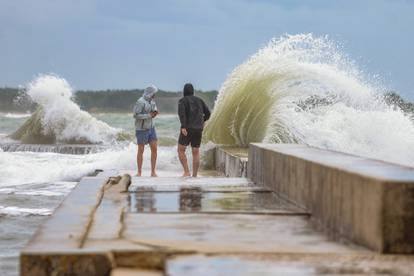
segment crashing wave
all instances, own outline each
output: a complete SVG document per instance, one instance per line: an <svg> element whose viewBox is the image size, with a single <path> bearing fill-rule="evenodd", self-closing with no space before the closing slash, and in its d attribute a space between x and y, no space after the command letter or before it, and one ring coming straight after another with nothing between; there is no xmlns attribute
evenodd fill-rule
<svg viewBox="0 0 414 276"><path fill-rule="evenodd" d="M9 136L13 139L18 140L23 143L38 144L71 143L69 144L104 144L113 142L119 140L129 139L129 136L119 129L114 128L103 122L98 120L85 111L82 111L78 105L72 100L73 90L65 79L52 75L44 75L37 78L28 85L26 93L33 102L37 103L39 107L21 127L17 131Z"/></svg>
<svg viewBox="0 0 414 276"><path fill-rule="evenodd" d="M385 103L381 89L365 79L361 71L340 51L338 46L326 37L315 37L311 34L301 34L274 39L231 73L220 89L213 114L206 128L205 139L218 144L229 144L245 146L251 142L298 143L406 164L412 166L414 162L414 125L411 119L399 109Z"/></svg>

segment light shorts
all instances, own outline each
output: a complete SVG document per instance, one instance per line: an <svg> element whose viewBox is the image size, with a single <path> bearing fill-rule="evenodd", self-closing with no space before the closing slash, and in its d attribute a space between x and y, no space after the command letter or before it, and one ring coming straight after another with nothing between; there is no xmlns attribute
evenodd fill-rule
<svg viewBox="0 0 414 276"><path fill-rule="evenodd" d="M146 130L136 130L137 145L138 144L147 144L158 139L157 138L156 132L154 127L151 128Z"/></svg>

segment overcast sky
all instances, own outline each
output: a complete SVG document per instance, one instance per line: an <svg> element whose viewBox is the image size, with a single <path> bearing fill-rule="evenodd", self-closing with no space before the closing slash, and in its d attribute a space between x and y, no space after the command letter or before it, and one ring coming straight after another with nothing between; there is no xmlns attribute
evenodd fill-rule
<svg viewBox="0 0 414 276"><path fill-rule="evenodd" d="M184 82L191 81L200 89L218 89L232 69L258 50L272 38L285 34L312 33L316 35L327 35L343 44L346 53L358 63L360 67L371 74L379 74L388 88L398 90L406 97L414 100L414 1L408 0L278 0L153 0L149 1L129 0L116 1L92 0L0 0L0 86L11 86L24 85L40 73L55 73L65 78L77 89L136 88L141 88L151 82L165 90L180 90Z"/></svg>

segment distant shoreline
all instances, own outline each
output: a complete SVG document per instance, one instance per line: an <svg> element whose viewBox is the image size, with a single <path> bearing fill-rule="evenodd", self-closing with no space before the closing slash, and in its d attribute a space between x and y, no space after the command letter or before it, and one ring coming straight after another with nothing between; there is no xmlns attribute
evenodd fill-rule
<svg viewBox="0 0 414 276"><path fill-rule="evenodd" d="M127 111L123 110L119 109L121 110L82 110L92 114L106 113L121 114L132 114L132 111ZM8 115L8 114L17 116L30 115L34 112L32 111L8 111L0 110L0 115ZM159 115L177 115L178 117L178 114L173 112L163 112L161 111Z"/></svg>
<svg viewBox="0 0 414 276"><path fill-rule="evenodd" d="M92 111L84 110L91 114L97 114L101 113L112 114L110 113L117 114L115 113L122 114L132 114L132 109L131 111L115 110L94 110ZM177 115L178 117L178 113L170 112L164 112L160 111L159 115Z"/></svg>
<svg viewBox="0 0 414 276"><path fill-rule="evenodd" d="M132 110L116 109L97 109L93 108L95 109L85 110L82 109L82 110L92 114L103 113L119 113L128 114L132 114ZM161 110L160 111L159 109L160 115L176 115L179 113L168 111L169 112L164 112Z"/></svg>
<svg viewBox="0 0 414 276"><path fill-rule="evenodd" d="M142 96L143 89L127 90L118 89L120 90L83 91L76 91L73 95L73 101L77 103L82 110L93 113L101 112L110 113L127 113L132 112L133 106L137 99ZM33 103L26 97L22 96L22 91L17 88L0 88L0 112L25 112L30 111L32 112L36 109L37 105ZM156 96L156 100L158 108L162 113L169 114L173 114L177 112L178 101L182 96L182 92L175 92L159 91ZM203 99L212 110L217 96L218 92L213 90L214 91L196 91L196 95Z"/></svg>

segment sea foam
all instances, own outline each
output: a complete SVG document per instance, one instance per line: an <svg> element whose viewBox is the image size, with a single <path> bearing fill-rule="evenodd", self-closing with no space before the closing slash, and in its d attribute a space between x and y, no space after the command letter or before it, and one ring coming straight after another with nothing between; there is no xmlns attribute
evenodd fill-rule
<svg viewBox="0 0 414 276"><path fill-rule="evenodd" d="M28 216L32 215L45 216L50 215L52 211L50 209L42 208L24 208L13 206L0 206L0 216Z"/></svg>

